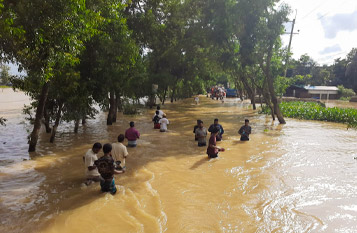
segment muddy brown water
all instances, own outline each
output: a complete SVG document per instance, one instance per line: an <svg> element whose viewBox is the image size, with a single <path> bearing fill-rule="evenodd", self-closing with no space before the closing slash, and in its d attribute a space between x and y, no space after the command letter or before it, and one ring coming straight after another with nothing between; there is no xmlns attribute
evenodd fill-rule
<svg viewBox="0 0 357 233"><path fill-rule="evenodd" d="M0 115L9 119L6 127L0 127L0 232L202 232L357 232L357 159L357 131L340 124L288 119L286 125L279 125L268 117L253 112L248 104L230 98L224 104L202 97L200 105L195 105L191 99L165 105L163 109L171 123L167 134L155 131L151 122L153 111L147 110L142 115L133 117L120 115L117 124L106 127L106 116L102 113L82 127L76 136L73 132L73 124L63 124L54 144L48 143L49 136L42 132L37 153L28 154L26 145L27 130L31 129L23 120L21 108L28 99L22 93L0 92ZM137 148L129 148L129 156L126 163L128 169L125 174L115 176L119 192L114 196L100 192L99 184L83 187L84 173L82 157L94 142L114 142L119 133L123 133L132 119L142 135ZM194 141L192 132L196 119L202 119L207 128L217 116L225 129L224 140L218 144L227 150L217 159L208 160L204 148L198 148ZM250 142L240 143L237 131L246 118L250 119L253 132Z"/></svg>

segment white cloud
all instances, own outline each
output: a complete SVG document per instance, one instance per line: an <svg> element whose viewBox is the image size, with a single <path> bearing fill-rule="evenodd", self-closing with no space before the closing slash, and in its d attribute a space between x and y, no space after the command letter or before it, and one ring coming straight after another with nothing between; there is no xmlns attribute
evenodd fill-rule
<svg viewBox="0 0 357 233"><path fill-rule="evenodd" d="M355 16L350 12L357 12L357 0L351 0L340 1L334 0L317 0L313 1L309 0L285 0L284 2L290 5L292 10L294 11L290 17L291 21L295 15L295 9L297 9L297 16L295 28L295 32L300 31L298 35L294 35L292 42L292 52L295 59L306 53L307 54L320 64L332 64L334 60L339 57L345 57L346 55L352 48L357 47L357 34L357 30L353 30L349 25L341 25L342 20L351 20L351 15ZM289 35L285 35L283 38L284 45L288 46L289 40ZM328 38L325 36L326 32L330 33ZM323 26L322 21L326 22L330 22ZM341 17L336 15L343 15L347 17ZM336 21L334 22L328 21L332 19ZM357 29L356 24L353 28ZM333 33L337 34L333 37Z"/></svg>
<svg viewBox="0 0 357 233"><path fill-rule="evenodd" d="M333 16L329 17L324 17L321 19L321 23L324 29L326 38L332 39L336 37L338 32L343 31L349 31L351 32L357 30L357 10L352 13L346 14L337 14Z"/></svg>

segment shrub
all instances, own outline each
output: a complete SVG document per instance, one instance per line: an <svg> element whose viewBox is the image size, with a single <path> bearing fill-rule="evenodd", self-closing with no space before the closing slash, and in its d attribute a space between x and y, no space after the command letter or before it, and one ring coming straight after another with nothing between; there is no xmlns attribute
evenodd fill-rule
<svg viewBox="0 0 357 233"><path fill-rule="evenodd" d="M345 88L344 86L340 85L338 86L339 92L339 93L343 99L344 96L345 98L349 98L356 95L356 93L351 89Z"/></svg>
<svg viewBox="0 0 357 233"><path fill-rule="evenodd" d="M315 120L344 123L347 124L351 127L357 128L357 109L349 108L336 108L338 107L330 108L326 108L317 103L313 102L281 102L280 107L281 111L285 117L292 118L311 120ZM270 114L270 109L265 107L261 112L263 113Z"/></svg>
<svg viewBox="0 0 357 233"><path fill-rule="evenodd" d="M123 107L123 114L128 115L133 115L138 114L138 111L135 105L127 104L126 103Z"/></svg>

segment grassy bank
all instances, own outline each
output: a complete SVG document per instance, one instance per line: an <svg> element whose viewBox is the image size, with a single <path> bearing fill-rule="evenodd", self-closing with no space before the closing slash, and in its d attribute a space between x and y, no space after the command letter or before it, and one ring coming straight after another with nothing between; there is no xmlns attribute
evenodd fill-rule
<svg viewBox="0 0 357 233"><path fill-rule="evenodd" d="M317 103L311 102L283 102L279 105L284 116L289 118L293 118L309 120L314 120L334 122L343 123L347 124L351 127L357 128L357 109L347 108L336 108L338 107L331 108L327 108ZM270 109L264 106L261 112L262 113L270 114Z"/></svg>
<svg viewBox="0 0 357 233"><path fill-rule="evenodd" d="M0 88L11 88L11 86L1 85L0 84Z"/></svg>

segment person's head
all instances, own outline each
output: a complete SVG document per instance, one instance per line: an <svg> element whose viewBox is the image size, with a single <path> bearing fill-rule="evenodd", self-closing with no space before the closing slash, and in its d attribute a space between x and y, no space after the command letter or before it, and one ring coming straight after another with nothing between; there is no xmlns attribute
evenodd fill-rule
<svg viewBox="0 0 357 233"><path fill-rule="evenodd" d="M200 125L198 124L202 121L201 120L197 120L197 125Z"/></svg>
<svg viewBox="0 0 357 233"><path fill-rule="evenodd" d="M123 142L125 137L123 136L125 135L121 134L118 136L118 142Z"/></svg>
<svg viewBox="0 0 357 233"><path fill-rule="evenodd" d="M216 136L219 132L219 129L217 128L213 128L212 132L211 133L211 134Z"/></svg>
<svg viewBox="0 0 357 233"><path fill-rule="evenodd" d="M102 148L102 147L101 143L97 142L96 144L95 142L92 148L92 150L95 154L99 153L99 152Z"/></svg>
<svg viewBox="0 0 357 233"><path fill-rule="evenodd" d="M156 114L157 115L159 115L159 111L157 109Z"/></svg>
<svg viewBox="0 0 357 233"><path fill-rule="evenodd" d="M103 151L105 155L109 154L112 150L112 148L111 144L108 143L103 146Z"/></svg>
<svg viewBox="0 0 357 233"><path fill-rule="evenodd" d="M218 118L214 119L214 124L218 124L218 119L216 119Z"/></svg>
<svg viewBox="0 0 357 233"><path fill-rule="evenodd" d="M134 122L131 122L129 123L130 127L134 127L135 123L134 125Z"/></svg>
<svg viewBox="0 0 357 233"><path fill-rule="evenodd" d="M163 118L166 118L166 114L163 114Z"/></svg>
<svg viewBox="0 0 357 233"><path fill-rule="evenodd" d="M160 106L157 106L157 110L160 110Z"/></svg>
<svg viewBox="0 0 357 233"><path fill-rule="evenodd" d="M245 125L248 126L249 124L249 120L247 119L245 119Z"/></svg>
<svg viewBox="0 0 357 233"><path fill-rule="evenodd" d="M198 123L198 125L201 129L203 126L203 121L200 120Z"/></svg>

